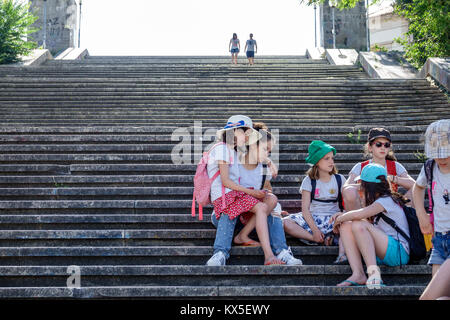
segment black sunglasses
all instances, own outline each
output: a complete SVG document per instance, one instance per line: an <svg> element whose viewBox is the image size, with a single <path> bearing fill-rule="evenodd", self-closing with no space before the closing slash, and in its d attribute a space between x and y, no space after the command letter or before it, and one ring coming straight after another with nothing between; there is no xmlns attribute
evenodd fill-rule
<svg viewBox="0 0 450 320"><path fill-rule="evenodd" d="M378 143L375 143L375 146L378 148L380 148L383 144L385 148L389 148L391 145L391 143L389 142L385 142L384 144L380 142L376 142Z"/></svg>

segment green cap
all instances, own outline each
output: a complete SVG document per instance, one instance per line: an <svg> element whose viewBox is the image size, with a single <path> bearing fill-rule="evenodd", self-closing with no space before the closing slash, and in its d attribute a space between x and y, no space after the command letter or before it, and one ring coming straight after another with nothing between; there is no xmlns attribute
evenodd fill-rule
<svg viewBox="0 0 450 320"><path fill-rule="evenodd" d="M336 153L336 149L330 145L320 140L315 140L310 143L308 150L308 157L304 160L308 163L314 165L328 153L332 151L334 156Z"/></svg>

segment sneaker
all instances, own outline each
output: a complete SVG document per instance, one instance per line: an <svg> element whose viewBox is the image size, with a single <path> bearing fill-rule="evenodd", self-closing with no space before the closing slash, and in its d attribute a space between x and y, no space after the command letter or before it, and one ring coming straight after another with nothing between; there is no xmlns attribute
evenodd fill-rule
<svg viewBox="0 0 450 320"><path fill-rule="evenodd" d="M301 259L298 259L294 257L292 253L290 248L286 249L283 249L277 256L277 258L285 262L287 266L288 265L301 265L303 264Z"/></svg>
<svg viewBox="0 0 450 320"><path fill-rule="evenodd" d="M213 255L207 262L206 265L209 266L222 266L226 265L226 259L225 254L221 251L219 251Z"/></svg>

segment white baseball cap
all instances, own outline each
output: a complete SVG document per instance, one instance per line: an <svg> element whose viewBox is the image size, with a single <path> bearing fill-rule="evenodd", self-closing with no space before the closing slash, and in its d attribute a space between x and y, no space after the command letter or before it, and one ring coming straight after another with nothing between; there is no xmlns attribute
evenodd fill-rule
<svg viewBox="0 0 450 320"><path fill-rule="evenodd" d="M216 136L220 139L225 131L231 130L239 128L249 128L253 131L252 132L249 137L248 143L246 144L252 144L258 141L262 136L257 130L253 129L253 124L252 120L248 117L243 115L234 115L229 118L224 128L219 130L216 132Z"/></svg>

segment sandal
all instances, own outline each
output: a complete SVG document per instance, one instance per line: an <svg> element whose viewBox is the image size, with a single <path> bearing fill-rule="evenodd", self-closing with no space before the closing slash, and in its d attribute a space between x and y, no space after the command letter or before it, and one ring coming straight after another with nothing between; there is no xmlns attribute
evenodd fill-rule
<svg viewBox="0 0 450 320"><path fill-rule="evenodd" d="M273 257L268 260L268 261L264 263L265 266L276 265L283 265L287 264L283 261L279 259L274 256Z"/></svg>
<svg viewBox="0 0 450 320"><path fill-rule="evenodd" d="M343 287L347 287L351 286L360 287L364 287L367 285L361 284L360 284L356 282L349 280L345 280L343 281L336 286ZM349 283L349 285L343 286L339 286L340 284L344 284L342 283Z"/></svg>
<svg viewBox="0 0 450 320"><path fill-rule="evenodd" d="M367 280L366 285L368 289L379 289L382 287L386 287L381 278L382 277L380 277L376 275L371 275Z"/></svg>
<svg viewBox="0 0 450 320"><path fill-rule="evenodd" d="M238 243L234 242L234 243L236 246L251 247L259 247L262 245L258 242L253 240L248 241L243 243Z"/></svg>
<svg viewBox="0 0 450 320"><path fill-rule="evenodd" d="M348 260L345 253L344 254L340 254L333 263L333 264L338 265L349 265Z"/></svg>

